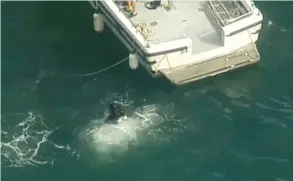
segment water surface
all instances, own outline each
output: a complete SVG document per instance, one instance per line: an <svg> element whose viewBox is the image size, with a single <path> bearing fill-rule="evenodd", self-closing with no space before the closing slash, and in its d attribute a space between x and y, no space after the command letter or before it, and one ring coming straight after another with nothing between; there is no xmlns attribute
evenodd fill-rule
<svg viewBox="0 0 293 181"><path fill-rule="evenodd" d="M197 180L201 181L208 180L249 180L278 181L293 180L292 172L293 150L292 140L293 136L293 86L292 82L293 50L293 23L291 18L293 2L256 2L265 17L263 31L258 46L261 56L261 61L257 66L253 66L178 88L171 85L163 79L153 79L141 68L135 71L129 69L126 63L95 76L73 77L66 77L67 74L81 74L95 71L113 64L128 56L127 50L108 29L100 36L92 30L92 11L87 2L2 2L2 125L1 129L2 143L2 176L3 180L83 180L138 180L142 181L159 180ZM78 133L87 123L104 115L107 100L113 98L124 100L130 104L131 109L151 106L156 115L163 118L157 124L147 129L138 137L139 143L130 147L123 154L104 160L97 160L79 149ZM45 137L35 156L30 150L36 150L37 143ZM33 135L27 143L20 140ZM22 150L12 150L11 146L18 146ZM28 155L16 155L25 151ZM12 165L22 167L8 167Z"/></svg>

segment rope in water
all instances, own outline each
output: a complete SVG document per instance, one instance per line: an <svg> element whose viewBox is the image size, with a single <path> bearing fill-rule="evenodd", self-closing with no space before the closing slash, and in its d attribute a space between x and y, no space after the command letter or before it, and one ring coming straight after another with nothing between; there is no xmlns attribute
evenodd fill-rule
<svg viewBox="0 0 293 181"><path fill-rule="evenodd" d="M94 72L82 74L60 74L60 76L65 77L81 77L90 76L94 75L99 74L106 71L119 65L128 60L128 57L127 57L123 59L118 62L111 65L105 68L98 70Z"/></svg>
<svg viewBox="0 0 293 181"><path fill-rule="evenodd" d="M108 70L117 66L121 64L129 59L129 57L125 57L125 58L107 67L94 72L82 74L60 74L58 75L65 78L76 77L81 77L90 76L94 75L99 74ZM136 53L135 54L141 51L143 49L139 49L132 53ZM132 43L133 48L135 48L134 43L135 43L135 39L134 38Z"/></svg>

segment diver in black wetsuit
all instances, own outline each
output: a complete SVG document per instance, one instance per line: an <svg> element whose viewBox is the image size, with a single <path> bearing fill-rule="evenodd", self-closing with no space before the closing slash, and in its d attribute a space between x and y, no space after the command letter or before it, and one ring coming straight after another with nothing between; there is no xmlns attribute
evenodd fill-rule
<svg viewBox="0 0 293 181"><path fill-rule="evenodd" d="M125 116L126 116L124 106L120 103L116 101L110 101L109 106L109 115L107 119L106 118L105 123L112 124L118 124L119 119Z"/></svg>

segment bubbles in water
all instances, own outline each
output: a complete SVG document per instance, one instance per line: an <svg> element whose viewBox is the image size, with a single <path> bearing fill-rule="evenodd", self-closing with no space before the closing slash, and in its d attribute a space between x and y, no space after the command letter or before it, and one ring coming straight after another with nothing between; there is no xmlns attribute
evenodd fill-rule
<svg viewBox="0 0 293 181"><path fill-rule="evenodd" d="M108 162L116 162L121 159L131 156L137 155L138 152L145 147L154 147L163 145L178 138L178 134L180 134L188 129L193 129L191 124L186 124L185 119L182 119L181 114L176 113L175 103L169 101L157 104L150 104L154 99L140 99L131 94L124 95L116 94L109 94L105 98L100 100L94 107L94 112L95 118L90 118L91 121L81 129L76 129L75 134L77 138L79 151L89 163L95 165L97 161ZM125 120L116 125L108 125L102 124L108 113L107 109L108 101L113 99L119 102L125 106L128 119ZM136 106L137 103L143 106ZM85 119L80 118L84 123ZM97 119L97 117L105 117L103 118ZM105 113L102 115L98 113Z"/></svg>
<svg viewBox="0 0 293 181"><path fill-rule="evenodd" d="M123 153L128 150L130 146L136 145L143 141L144 137L142 136L144 132L148 133L147 129L153 127L164 120L157 113L157 107L154 105L148 105L140 108L134 111L134 115L130 117L115 125L101 124L103 121L103 119L99 120L94 120L89 123L79 134L79 138L86 147L98 157L100 156L105 158L105 154L108 155L119 155Z"/></svg>
<svg viewBox="0 0 293 181"><path fill-rule="evenodd" d="M268 22L268 27L270 27L274 24L273 23L270 19Z"/></svg>
<svg viewBox="0 0 293 181"><path fill-rule="evenodd" d="M57 129L50 129L45 125L41 116L32 112L27 112L29 113L3 114L1 120L2 125L1 128L1 149L2 165L9 167L22 167L28 165L42 165L44 164L53 163L54 159L45 158L41 158L38 154L41 148L47 141L48 136L52 134Z"/></svg>
<svg viewBox="0 0 293 181"><path fill-rule="evenodd" d="M110 153L120 153L127 150L128 145L130 141L135 140L136 136L135 128L134 126L134 122L129 120L124 120L124 121L116 125L95 125L84 130L83 135L87 143L91 150L94 150L95 152Z"/></svg>

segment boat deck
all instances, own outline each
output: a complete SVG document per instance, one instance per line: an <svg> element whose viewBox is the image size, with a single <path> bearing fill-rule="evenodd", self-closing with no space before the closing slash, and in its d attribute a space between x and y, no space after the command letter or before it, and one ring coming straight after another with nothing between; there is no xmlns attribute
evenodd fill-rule
<svg viewBox="0 0 293 181"><path fill-rule="evenodd" d="M192 53L194 54L209 50L221 46L221 36L217 34L215 28L213 27L203 11L201 11L201 6L199 1L173 1L173 8L169 11L163 7L159 6L157 9L151 10L146 7L145 4L151 1L141 0L137 0L137 15L131 18L129 18L134 25L144 25L146 30L144 35L147 40L153 43L157 43L169 41L177 39L181 37L188 37L192 39L193 46L192 49L193 49ZM129 15L126 11L125 14L128 18Z"/></svg>

